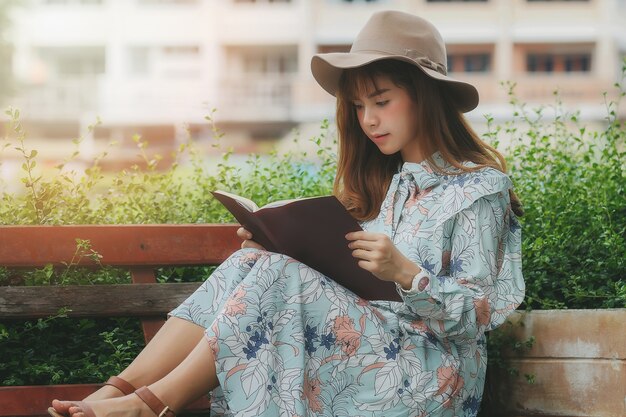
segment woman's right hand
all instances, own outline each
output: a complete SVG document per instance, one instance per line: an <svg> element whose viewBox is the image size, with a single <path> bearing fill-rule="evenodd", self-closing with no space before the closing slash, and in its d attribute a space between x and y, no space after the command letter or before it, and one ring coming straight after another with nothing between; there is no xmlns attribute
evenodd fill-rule
<svg viewBox="0 0 626 417"><path fill-rule="evenodd" d="M252 240L252 233L250 232L246 229L242 227L240 227L237 231L237 236L244 241L242 242L241 247L242 248L254 248L262 250L265 250L265 248L256 242Z"/></svg>

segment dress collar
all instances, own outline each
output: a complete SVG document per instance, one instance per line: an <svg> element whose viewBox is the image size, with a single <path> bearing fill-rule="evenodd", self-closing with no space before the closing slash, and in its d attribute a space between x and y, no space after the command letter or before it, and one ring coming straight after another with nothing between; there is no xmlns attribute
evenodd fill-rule
<svg viewBox="0 0 626 417"><path fill-rule="evenodd" d="M398 173L399 179L408 180L412 178L419 189L424 189L432 187L440 183L440 177L434 170L431 163L426 159L418 163L414 162L403 162ZM434 164L441 168L445 169L448 165L439 152L439 150L431 155L431 158Z"/></svg>

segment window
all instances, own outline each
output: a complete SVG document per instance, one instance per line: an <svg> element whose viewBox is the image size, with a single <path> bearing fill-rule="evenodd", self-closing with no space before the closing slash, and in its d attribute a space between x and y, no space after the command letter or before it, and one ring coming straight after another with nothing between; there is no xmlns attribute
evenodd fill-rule
<svg viewBox="0 0 626 417"><path fill-rule="evenodd" d="M99 5L103 4L103 0L42 0L42 3L48 5Z"/></svg>
<svg viewBox="0 0 626 417"><path fill-rule="evenodd" d="M156 5L190 5L197 4L199 0L138 0L139 5L149 5L147 6Z"/></svg>
<svg viewBox="0 0 626 417"><path fill-rule="evenodd" d="M427 2L487 2L487 0L427 0Z"/></svg>
<svg viewBox="0 0 626 417"><path fill-rule="evenodd" d="M472 54L460 54L448 55L447 59L448 61L448 72L489 72L491 69L491 56L487 53L476 53Z"/></svg>
<svg viewBox="0 0 626 417"><path fill-rule="evenodd" d="M103 74L105 71L105 47L49 47L49 48L39 48L39 55L51 72L60 78L70 79L79 77Z"/></svg>
<svg viewBox="0 0 626 417"><path fill-rule="evenodd" d="M249 75L254 77L259 76L263 78L267 76L271 78L277 75L281 76L285 74L294 74L298 72L298 49L297 45L251 45L245 46L237 45L225 47L225 68L228 68L228 73L229 77L238 78Z"/></svg>
<svg viewBox="0 0 626 417"><path fill-rule="evenodd" d="M236 3L289 3L292 1L290 0L232 0Z"/></svg>
<svg viewBox="0 0 626 417"><path fill-rule="evenodd" d="M287 73L293 73L297 72L297 56L265 54L252 54L243 56L243 72L251 74L259 74L278 73L282 74Z"/></svg>
<svg viewBox="0 0 626 417"><path fill-rule="evenodd" d="M158 75L170 78L196 78L201 76L200 46L196 45L169 45L160 47L155 50L155 64Z"/></svg>
<svg viewBox="0 0 626 417"><path fill-rule="evenodd" d="M554 73L590 72L591 68L591 53L535 53L531 52L526 55L526 71L532 73Z"/></svg>
<svg viewBox="0 0 626 417"><path fill-rule="evenodd" d="M326 45L319 45L317 49L317 53L324 53L345 52L349 52L351 48L351 44L328 44Z"/></svg>
<svg viewBox="0 0 626 417"><path fill-rule="evenodd" d="M129 75L134 76L153 76L167 78L198 78L202 76L201 53L201 48L197 45L176 45L154 46L137 45L127 48L127 70Z"/></svg>
<svg viewBox="0 0 626 417"><path fill-rule="evenodd" d="M495 48L494 44L452 44L447 46L447 67L449 73L488 73L492 71L492 64Z"/></svg>
<svg viewBox="0 0 626 417"><path fill-rule="evenodd" d="M182 57L189 56L194 56L199 54L199 46L166 46L161 49L165 55Z"/></svg>
<svg viewBox="0 0 626 417"><path fill-rule="evenodd" d="M150 47L131 47L129 50L129 58L128 62L129 68L129 73L133 75L145 75L149 74L151 66L150 59Z"/></svg>

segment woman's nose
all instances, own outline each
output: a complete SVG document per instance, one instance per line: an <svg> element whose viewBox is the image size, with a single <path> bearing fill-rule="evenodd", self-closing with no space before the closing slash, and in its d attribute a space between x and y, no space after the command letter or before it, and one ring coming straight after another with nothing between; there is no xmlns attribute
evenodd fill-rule
<svg viewBox="0 0 626 417"><path fill-rule="evenodd" d="M363 121L365 125L370 126L375 126L377 123L378 119L375 113L372 109L365 108L363 114Z"/></svg>

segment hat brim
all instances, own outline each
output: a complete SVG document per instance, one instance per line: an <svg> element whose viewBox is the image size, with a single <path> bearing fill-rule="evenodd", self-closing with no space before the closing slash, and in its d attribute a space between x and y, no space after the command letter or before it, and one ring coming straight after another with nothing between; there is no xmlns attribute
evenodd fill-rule
<svg viewBox="0 0 626 417"><path fill-rule="evenodd" d="M462 112L467 112L473 110L478 105L479 99L479 95L477 90L472 84L457 80L433 70L422 66L408 56L400 55L388 55L350 52L351 53L338 52L314 55L311 61L311 70L314 77L321 87L334 97L339 86L339 80L344 69L357 68L377 61L389 59L397 60L409 63L415 66L428 76L441 82L445 82L456 101L457 108Z"/></svg>

